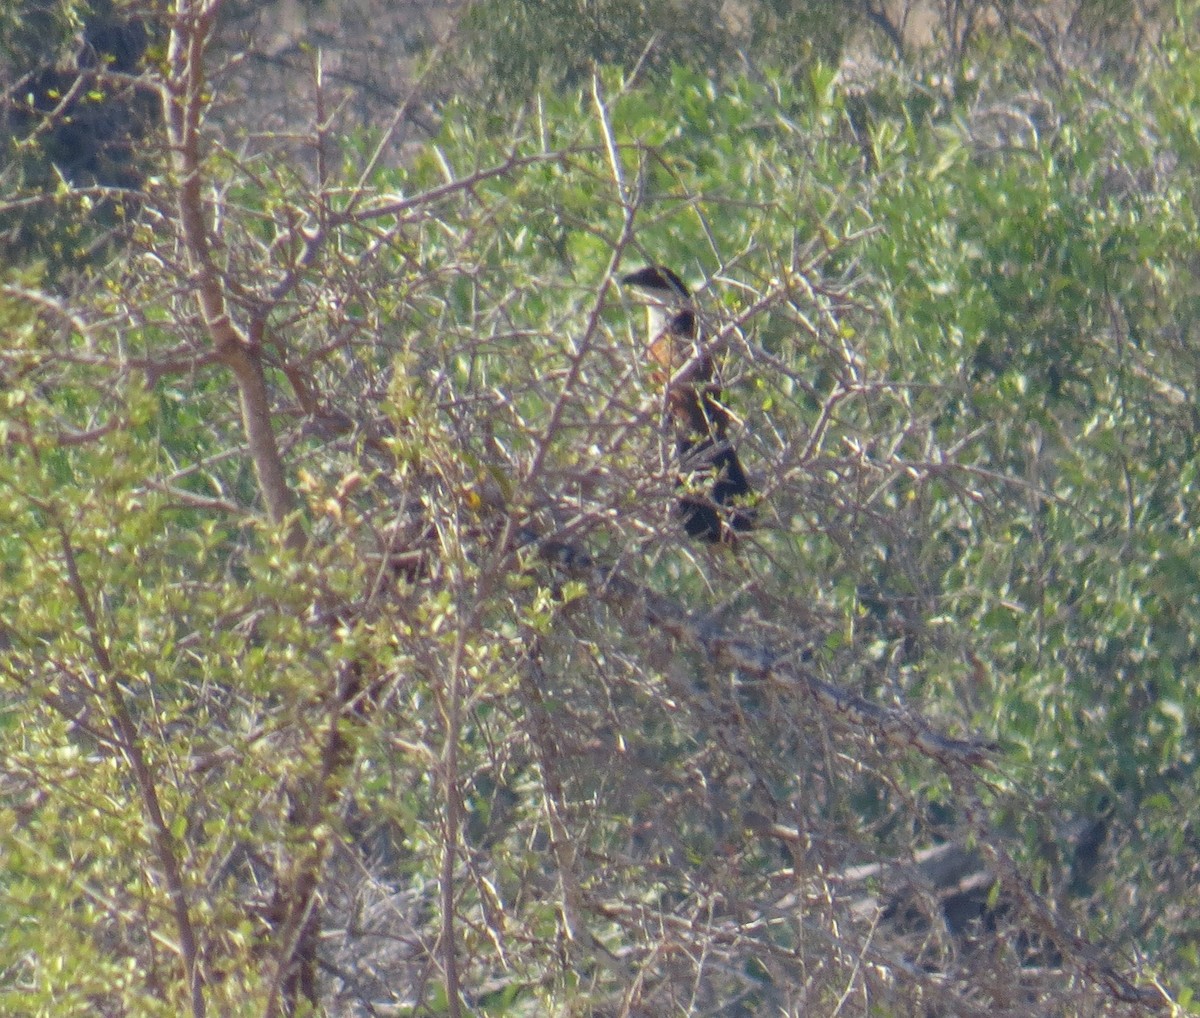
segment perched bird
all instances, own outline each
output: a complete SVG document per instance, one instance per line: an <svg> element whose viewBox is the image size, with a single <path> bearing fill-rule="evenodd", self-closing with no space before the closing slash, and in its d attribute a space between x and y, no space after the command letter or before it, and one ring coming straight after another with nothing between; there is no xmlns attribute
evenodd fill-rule
<svg viewBox="0 0 1200 1018"><path fill-rule="evenodd" d="M693 477L706 474L713 479L708 497L692 490L678 498L677 513L688 535L712 543L734 543L737 532L749 531L754 525L754 513L743 501L753 493L735 450L725 437L731 415L720 401L721 387L715 382L712 358L704 348L694 302L685 284L670 268L652 265L623 277L622 283L636 289L643 298L647 309L648 339L647 354L657 369L655 378L666 386L666 404L673 426L678 460L681 471L680 486L691 486Z"/></svg>

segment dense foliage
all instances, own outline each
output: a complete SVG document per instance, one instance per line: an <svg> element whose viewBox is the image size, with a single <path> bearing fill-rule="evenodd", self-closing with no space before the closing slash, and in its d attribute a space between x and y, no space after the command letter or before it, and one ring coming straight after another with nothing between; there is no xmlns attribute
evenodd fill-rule
<svg viewBox="0 0 1200 1018"><path fill-rule="evenodd" d="M200 77L205 8L186 5L160 72L188 117L167 118L174 171L139 185L138 218L121 256L67 287L41 265L8 266L0 287L0 536L0 732L0 1009L22 1014L296 1013L696 1014L1139 1013L1188 1007L1200 972L1197 703L1197 195L1200 65L1186 17L1130 70L1047 74L1043 51L1021 34L983 37L951 75L847 76L819 61L717 76L664 61L649 89L612 68L513 105L448 102L436 137L389 166L387 131L339 137L321 114L272 143L222 136L199 115L214 96ZM696 284L743 459L755 479L759 528L736 549L689 544L670 512L677 477L635 299L615 282L623 271L661 261Z"/></svg>

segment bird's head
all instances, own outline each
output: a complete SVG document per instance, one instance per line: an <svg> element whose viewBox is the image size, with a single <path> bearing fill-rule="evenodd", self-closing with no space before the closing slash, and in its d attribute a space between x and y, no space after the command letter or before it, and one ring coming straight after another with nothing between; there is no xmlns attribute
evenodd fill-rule
<svg viewBox="0 0 1200 1018"><path fill-rule="evenodd" d="M690 293L680 277L670 269L664 266L649 266L622 277L622 283L637 289L648 297L675 305L690 303Z"/></svg>
<svg viewBox="0 0 1200 1018"><path fill-rule="evenodd" d="M649 352L651 359L668 372L675 371L690 355L698 337L695 308L690 292L678 275L665 266L649 266L622 277L621 283L637 291L647 309L647 317Z"/></svg>

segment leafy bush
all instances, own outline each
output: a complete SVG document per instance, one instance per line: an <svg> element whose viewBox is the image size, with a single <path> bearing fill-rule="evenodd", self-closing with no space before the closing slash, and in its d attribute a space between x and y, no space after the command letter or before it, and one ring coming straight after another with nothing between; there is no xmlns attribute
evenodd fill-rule
<svg viewBox="0 0 1200 1018"><path fill-rule="evenodd" d="M645 90L608 70L577 92L547 93L522 113L463 101L448 108L440 135L399 169L376 164L388 140L311 135L313 175L272 151L173 143L172 215L139 223L133 256L71 305L29 275L5 283L0 311L6 334L0 562L12 612L0 631L3 1000L11 1009L60 1013L348 1012L361 1007L528 1013L1039 1011L1141 1013L1194 982L1195 729L1194 200L1195 78L1180 38L1134 91L1082 80L1039 100L1003 91L1004 75L952 93L896 81L850 96L819 60L801 75L714 78L676 65ZM677 477L638 307L614 281L645 262L668 262L696 286L743 458L759 491L759 529L736 550L690 546L670 515ZM965 863L947 892L921 867L949 846ZM171 83L198 114L206 99L177 55Z"/></svg>

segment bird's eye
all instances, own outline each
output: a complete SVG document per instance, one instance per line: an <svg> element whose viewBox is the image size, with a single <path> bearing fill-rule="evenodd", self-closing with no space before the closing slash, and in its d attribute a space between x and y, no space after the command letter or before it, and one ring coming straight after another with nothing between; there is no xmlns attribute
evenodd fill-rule
<svg viewBox="0 0 1200 1018"><path fill-rule="evenodd" d="M689 310L685 310L674 316L671 321L671 330L677 334L691 336L694 334L696 325L695 314Z"/></svg>

